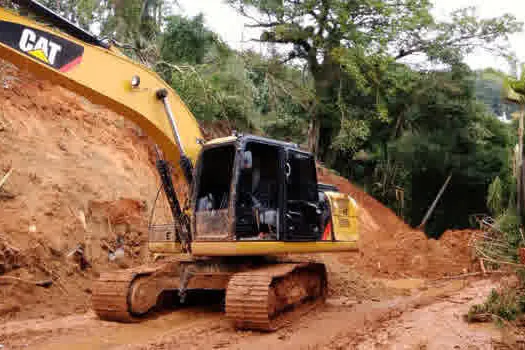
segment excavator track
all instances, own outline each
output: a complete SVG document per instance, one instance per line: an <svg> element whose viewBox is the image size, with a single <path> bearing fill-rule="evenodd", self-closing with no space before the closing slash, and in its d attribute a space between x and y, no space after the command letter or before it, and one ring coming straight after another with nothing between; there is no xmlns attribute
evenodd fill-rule
<svg viewBox="0 0 525 350"><path fill-rule="evenodd" d="M93 309L100 319L119 322L137 322L144 313L133 312L131 308L130 299L131 287L136 280L140 277L147 276L153 274L158 268L146 266L120 271L101 273L100 278L93 283L92 304Z"/></svg>
<svg viewBox="0 0 525 350"><path fill-rule="evenodd" d="M236 328L264 331L274 331L290 323L297 318L309 311L323 301L326 294L327 286L326 268L322 263L292 263L274 265L236 274L230 279L226 293L226 316L232 320Z"/></svg>

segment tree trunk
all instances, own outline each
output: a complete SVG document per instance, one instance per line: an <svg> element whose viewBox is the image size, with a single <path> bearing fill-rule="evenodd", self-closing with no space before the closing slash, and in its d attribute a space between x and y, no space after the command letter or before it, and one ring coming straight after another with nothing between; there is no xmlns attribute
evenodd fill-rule
<svg viewBox="0 0 525 350"><path fill-rule="evenodd" d="M522 104L520 107L519 125L518 134L518 151L516 169L517 167L517 172L516 176L517 180L517 213L519 217L522 217L523 202L522 181L522 174L523 152L523 141L524 123L525 105Z"/></svg>
<svg viewBox="0 0 525 350"><path fill-rule="evenodd" d="M438 202L448 185L450 181L452 176L452 172L450 172L445 182L441 188L432 204L425 215L422 221L418 227L420 229L424 229L425 226L427 222L434 210Z"/></svg>
<svg viewBox="0 0 525 350"><path fill-rule="evenodd" d="M316 102L315 109L311 117L308 134L308 147L310 152L317 156L319 155L320 139L320 134L322 123L324 118L329 116L331 114L327 110L327 106L333 102L334 88L341 78L341 70L339 64L334 61L330 54L326 53L323 58L323 62L321 65L317 65L316 69L311 71L314 81L316 95L318 100ZM331 50L326 50L330 53Z"/></svg>
<svg viewBox="0 0 525 350"><path fill-rule="evenodd" d="M521 172L521 187L522 187L520 191L521 193L522 203L521 207L523 212L523 208L525 208L525 203L522 202L525 201L525 165L522 161ZM524 216L522 212L520 215L520 221L522 225L525 223L525 214Z"/></svg>
<svg viewBox="0 0 525 350"><path fill-rule="evenodd" d="M314 111L314 112L311 118L308 133L308 149L315 157L317 154L319 145L320 127L321 124L318 111Z"/></svg>

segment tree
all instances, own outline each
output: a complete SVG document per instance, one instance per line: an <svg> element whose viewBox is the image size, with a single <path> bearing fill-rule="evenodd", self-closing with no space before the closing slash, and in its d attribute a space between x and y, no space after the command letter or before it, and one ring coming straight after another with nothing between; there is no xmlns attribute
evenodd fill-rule
<svg viewBox="0 0 525 350"><path fill-rule="evenodd" d="M523 146L524 128L525 106L525 63L522 67L521 77L519 79L509 76L504 80L503 89L503 99L509 102L520 106L518 136L518 151L516 165L517 201L517 205L516 205L518 216L522 217L523 211L524 194L523 183L524 176L523 171Z"/></svg>
<svg viewBox="0 0 525 350"><path fill-rule="evenodd" d="M406 187L406 199L410 208L409 218L412 223L419 223L424 214L424 209L428 207L446 178L452 173L453 178L428 225L428 232L436 235L453 225L459 228L468 226L468 214L483 212L487 209L485 197L489 186L498 175L505 187L510 176L508 164L508 153L512 143L509 126L501 122L486 110L485 106L476 101L475 92L475 75L465 66L453 66L451 70L421 73L417 83L412 87L414 95L405 114L406 123L400 136L388 142L389 157L410 173L409 181L399 183L399 187Z"/></svg>
<svg viewBox="0 0 525 350"><path fill-rule="evenodd" d="M418 53L426 53L429 58L447 63L456 62L466 53L479 46L494 47L497 39L520 29L520 25L512 15L478 21L471 8L453 12L451 22L437 22L430 13L431 5L429 0L391 0L381 1L311 0L307 1L227 0L233 7L253 21L251 26L265 29L259 40L268 43L291 44L287 59L300 59L305 61L314 81L317 98L316 107L311 116L308 142L310 150L317 154L319 150L320 136L328 137L323 147L330 147L333 130L341 125L340 119L333 116L338 113L337 98L341 80L348 77L371 84L381 71L381 65L372 71L372 77L364 75L356 67L372 56L379 64L381 59L396 60ZM323 127L325 132L321 135Z"/></svg>
<svg viewBox="0 0 525 350"><path fill-rule="evenodd" d="M89 31L93 31L98 35L109 38L117 43L126 54L147 64L153 64L158 58L157 39L164 21L171 14L171 8L176 4L176 0L50 0L42 0L43 4L55 11L70 21Z"/></svg>
<svg viewBox="0 0 525 350"><path fill-rule="evenodd" d="M79 25L84 29L89 30L91 25L99 20L98 16L101 12L104 5L101 0L42 0L42 4L59 13L70 21Z"/></svg>
<svg viewBox="0 0 525 350"><path fill-rule="evenodd" d="M192 18L186 18L182 16L171 16L166 19L166 24L162 38L162 42L160 48L161 59L167 62L174 62L195 65L203 64L205 56L213 44L218 40L213 32L205 28L203 15L200 14Z"/></svg>

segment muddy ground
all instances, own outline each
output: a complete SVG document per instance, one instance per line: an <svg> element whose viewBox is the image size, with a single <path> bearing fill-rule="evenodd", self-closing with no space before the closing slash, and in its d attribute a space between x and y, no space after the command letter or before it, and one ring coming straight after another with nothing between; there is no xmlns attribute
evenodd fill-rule
<svg viewBox="0 0 525 350"><path fill-rule="evenodd" d="M499 330L490 325L467 325L462 318L470 304L481 301L499 282L488 279L476 280L454 279L458 275L476 273L478 265L468 245L473 231L448 231L439 241L427 239L423 232L410 228L390 210L346 180L321 167L317 170L320 181L334 184L357 200L360 207L359 220L361 236L358 253L324 254L317 256L326 263L329 272L330 290L327 302L292 325L272 334L234 331L224 318L221 295L206 296L183 308L162 312L139 324L115 324L98 320L90 309L91 283L101 271L121 269L150 261L146 246L150 215L159 183L154 165L155 155L152 142L141 130L123 118L49 82L41 81L0 61L0 179L10 172L10 176L0 190L0 349L89 349L130 348L134 349L215 348L264 349L268 348L393 349L488 349L501 338ZM206 137L219 136L229 132L228 124L201 125ZM112 259L118 236L124 241L124 259ZM80 246L88 258L89 266L82 266L73 256ZM161 205L154 218L161 223L170 216L165 203ZM45 288L34 282L45 282Z"/></svg>
<svg viewBox="0 0 525 350"><path fill-rule="evenodd" d="M478 324L470 325L462 320L471 303L481 302L494 286L495 281L485 280L435 282L431 284L412 280L399 280L390 287L404 290L410 295L371 300L358 300L351 298L329 298L325 304L299 319L292 325L270 334L234 330L221 312L220 299L207 298L205 305L195 305L176 310L166 311L139 324L119 324L101 321L91 312L48 320L35 319L9 322L0 326L0 340L6 349L216 349L268 349L272 348L287 349L490 349L501 342L501 330L492 324ZM218 304L210 305L210 300L215 300ZM419 287L406 289L410 285Z"/></svg>

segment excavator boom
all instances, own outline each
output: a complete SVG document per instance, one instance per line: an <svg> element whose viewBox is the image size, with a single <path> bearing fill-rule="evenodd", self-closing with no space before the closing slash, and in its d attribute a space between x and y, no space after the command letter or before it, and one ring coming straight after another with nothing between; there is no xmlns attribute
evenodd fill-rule
<svg viewBox="0 0 525 350"><path fill-rule="evenodd" d="M16 2L32 11L37 11L57 27L71 34L56 30L20 16L13 12L0 8L0 57L44 79L48 79L85 97L94 103L103 105L131 120L144 130L160 147L168 160L178 164L182 156L194 165L201 147L199 143L202 136L197 121L178 95L155 73L146 67L131 60L117 50L60 17L36 2L29 0L17 0Z"/></svg>

